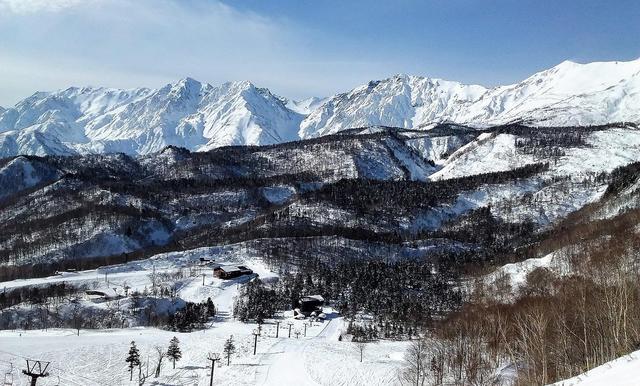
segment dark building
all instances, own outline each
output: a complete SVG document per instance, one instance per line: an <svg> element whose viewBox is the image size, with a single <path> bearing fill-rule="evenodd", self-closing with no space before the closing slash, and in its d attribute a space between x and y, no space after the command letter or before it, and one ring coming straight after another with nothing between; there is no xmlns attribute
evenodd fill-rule
<svg viewBox="0 0 640 386"><path fill-rule="evenodd" d="M308 316L315 311L318 314L322 313L322 307L324 303L324 298L320 295L309 295L301 297L298 301L297 308L302 315Z"/></svg>
<svg viewBox="0 0 640 386"><path fill-rule="evenodd" d="M224 266L217 266L214 270L214 276L223 279L230 279L235 278L240 276L253 274L253 271L245 266L240 265L238 266L226 265Z"/></svg>

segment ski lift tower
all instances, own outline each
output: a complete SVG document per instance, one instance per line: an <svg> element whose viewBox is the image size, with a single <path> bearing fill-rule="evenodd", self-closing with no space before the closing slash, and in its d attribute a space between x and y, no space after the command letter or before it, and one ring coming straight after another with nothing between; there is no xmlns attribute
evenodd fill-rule
<svg viewBox="0 0 640 386"><path fill-rule="evenodd" d="M36 386L37 380L41 377L46 377L50 375L47 370L50 364L50 362L35 360L26 359L27 365L27 369L22 371L27 376L31 377L31 381L30 386Z"/></svg>

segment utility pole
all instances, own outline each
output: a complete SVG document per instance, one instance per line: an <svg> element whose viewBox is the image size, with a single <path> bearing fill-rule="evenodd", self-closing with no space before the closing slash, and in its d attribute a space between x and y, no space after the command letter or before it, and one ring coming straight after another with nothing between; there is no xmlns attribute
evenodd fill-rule
<svg viewBox="0 0 640 386"><path fill-rule="evenodd" d="M255 329L253 330L254 340L254 348L253 355L256 355L257 345L257 341L259 334L260 336L260 331L259 329Z"/></svg>
<svg viewBox="0 0 640 386"><path fill-rule="evenodd" d="M31 381L30 386L36 386L37 380L41 377L46 377L50 375L47 371L50 364L50 362L26 359L27 365L27 369L21 371L27 376L31 377Z"/></svg>
<svg viewBox="0 0 640 386"><path fill-rule="evenodd" d="M276 336L274 337L278 338L279 336L279 327L280 321L276 321Z"/></svg>
<svg viewBox="0 0 640 386"><path fill-rule="evenodd" d="M302 323L304 324L304 335L306 338L307 328L307 322Z"/></svg>
<svg viewBox="0 0 640 386"><path fill-rule="evenodd" d="M205 280L206 274L204 273L203 272L202 277L203 281L202 283L203 287L205 284Z"/></svg>
<svg viewBox="0 0 640 386"><path fill-rule="evenodd" d="M210 353L209 352L207 360L211 361L211 369L210 382L210 386L214 385L213 384L213 379L215 364L215 362L220 360L220 355L217 353Z"/></svg>
<svg viewBox="0 0 640 386"><path fill-rule="evenodd" d="M152 294L155 295L156 295L156 287L157 277L156 275L155 262L152 266L152 276L151 274L152 282Z"/></svg>
<svg viewBox="0 0 640 386"><path fill-rule="evenodd" d="M292 322L288 322L289 329L288 333L288 337L291 338L291 329L293 324Z"/></svg>

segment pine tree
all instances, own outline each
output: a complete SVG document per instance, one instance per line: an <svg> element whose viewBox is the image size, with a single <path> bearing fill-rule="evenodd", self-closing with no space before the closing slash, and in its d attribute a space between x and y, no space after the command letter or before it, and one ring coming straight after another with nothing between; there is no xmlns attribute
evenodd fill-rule
<svg viewBox="0 0 640 386"><path fill-rule="evenodd" d="M131 344L130 350L129 350L127 358L125 360L128 364L129 369L130 373L130 380L132 380L133 369L137 366L140 366L140 355L138 350L135 344L135 341L132 341Z"/></svg>
<svg viewBox="0 0 640 386"><path fill-rule="evenodd" d="M167 353L167 357L168 357L172 360L173 364L173 368L175 369L175 363L181 359L182 355L181 351L179 347L179 342L178 338L174 336L170 341L169 348L168 346Z"/></svg>
<svg viewBox="0 0 640 386"><path fill-rule="evenodd" d="M210 297L208 299L207 297L206 308L207 316L210 317L214 317L216 313L215 305L213 303Z"/></svg>
<svg viewBox="0 0 640 386"><path fill-rule="evenodd" d="M230 359L231 355L235 353L236 348L233 342L233 336L230 336L230 338L226 340L223 351L227 359L227 365L231 364L230 363Z"/></svg>

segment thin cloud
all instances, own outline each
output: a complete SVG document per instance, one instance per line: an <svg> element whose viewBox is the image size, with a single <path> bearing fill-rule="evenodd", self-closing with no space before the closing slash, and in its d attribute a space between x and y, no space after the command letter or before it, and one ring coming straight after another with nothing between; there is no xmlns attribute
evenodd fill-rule
<svg viewBox="0 0 640 386"><path fill-rule="evenodd" d="M18 0L0 0L0 11L6 11L18 14L25 14L39 12L55 12L74 7L90 2L94 2L96 0Z"/></svg>
<svg viewBox="0 0 640 386"><path fill-rule="evenodd" d="M293 21L277 16L269 17L215 1L137 0L92 0L86 1L0 0L3 7L12 7L13 15L0 12L0 36L11 36L0 43L0 105L8 106L35 92L85 85L129 88L136 87L158 87L186 76L214 84L237 80L248 80L288 97L324 96L386 73L380 64L356 51L348 53L349 45L344 37L339 48L313 47L316 37Z"/></svg>

